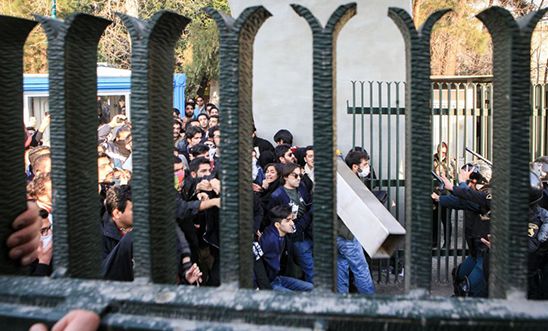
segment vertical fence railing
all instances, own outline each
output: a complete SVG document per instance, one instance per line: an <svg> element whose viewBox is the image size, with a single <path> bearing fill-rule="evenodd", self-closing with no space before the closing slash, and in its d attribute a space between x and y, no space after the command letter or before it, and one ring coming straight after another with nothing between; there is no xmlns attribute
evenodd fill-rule
<svg viewBox="0 0 548 331"><path fill-rule="evenodd" d="M251 222L253 214L251 183L251 166L249 159L252 146L252 89L253 45L256 34L261 26L271 15L263 6L248 7L235 19L212 8L207 8L205 12L214 19L218 27L220 42L220 108L224 110L220 114L220 126L222 127L221 142L224 157L221 158L221 195L222 207L220 211L219 225L221 238L220 243L220 262L221 282L224 286L230 284L245 288L252 288L252 256L249 251L252 240Z"/></svg>
<svg viewBox="0 0 548 331"><path fill-rule="evenodd" d="M24 161L21 156L24 151L24 141L25 137L22 125L23 121L23 47L28 35L35 26L37 22L12 17L0 16L0 66L0 77L2 77L2 84L0 84L0 93L4 99L0 106L0 139L6 148L6 152L0 165L0 181L8 190L1 190L2 194L0 201L0 247L6 248L5 244L8 237L12 232L11 221L26 209L26 179L24 174L21 170L24 166ZM0 274L13 274L17 272L17 265L9 259L7 254L0 254Z"/></svg>
<svg viewBox="0 0 548 331"><path fill-rule="evenodd" d="M327 186L318 192L316 219L322 219L314 229L318 292L310 294L250 291L242 277L251 277L248 229L250 200L244 196L249 190L249 138L237 140L237 147L224 149L224 158L233 160L240 177L227 178L223 172L224 189L232 196L223 196L223 214L236 217L228 220L221 234L223 284L240 284L213 289L186 288L154 283L170 282L172 268L158 265L171 261L161 256L174 243L150 243L173 226L171 199L165 199L158 207L149 195L166 193L172 182L158 177L172 177L170 146L170 113L164 110L170 106L174 41L188 20L173 13L160 12L147 22L125 17L136 46L133 50L143 56L134 60L135 80L132 86L132 100L138 112L135 134L141 136L141 151L134 156L150 168L135 171L137 186L142 185L137 205L165 209L157 217L142 209L136 213L144 219L135 224L153 233L139 233L136 256L143 264L135 274L145 282L105 282L81 279L97 276L93 257L100 255L94 244L78 243L84 234L89 241L91 225L97 226L93 206L78 212L74 209L96 198L96 154L76 143L77 152L66 146L81 134L88 134L93 113L96 82L95 66L97 42L108 21L81 14L70 16L65 22L40 18L48 33L52 101L58 103L53 110L53 157L66 173L54 172L58 226L62 229L54 244L60 248L57 274L68 279L0 276L0 318L26 330L30 321L58 318L82 301L89 310L95 305L110 306L103 320L105 329L170 329L189 325L206 328L298 327L320 329L439 329L449 325L467 328L487 328L544 330L548 316L548 302L537 301L532 308L523 298L525 290L526 232L524 210L527 206L528 182L521 182L528 170L526 158L515 160L506 156L527 154L529 146L528 62L531 30L546 10L536 12L516 23L510 13L499 8L489 9L479 15L495 38L495 82L486 109L494 108L497 112L478 113L474 104L471 124L481 135L494 138L492 153L488 144L477 145L499 165L495 170L494 188L500 190L494 198L493 264L490 285L492 299L467 300L431 298L428 294L431 284L431 227L430 174L424 170L424 161L430 160L433 134L430 104L429 43L431 27L446 11L433 13L420 29L416 30L410 15L402 9L390 8L389 13L404 36L407 54L406 112L400 112L399 83L387 83L387 94L378 93L379 99L390 103L374 113L370 105L370 125L379 124L378 135L369 134L381 143L386 134L383 124L391 128L395 111L397 131L405 114L406 195L406 265L405 282L407 295L395 298L338 295L331 292L335 284L335 162L334 116L336 78L334 68L337 33L345 22L356 13L356 4L339 6L323 28L309 10L297 5L292 6L311 26L314 42L314 137L318 145L318 185ZM238 20L222 15L215 17L221 28L221 58L222 96L226 99L224 121L246 134L250 132L250 118L251 102L251 55L254 35L269 13L260 6L242 13ZM459 91L461 86L444 83L447 87L447 107L439 106L437 138L456 141L449 158L460 151L458 129L460 95L451 96L451 90ZM22 63L21 41L26 37L18 34L14 40L7 38L1 41L13 42L6 54L17 57L17 64L0 54L1 73L19 87L10 90L4 83L0 88L14 98L15 111L21 111ZM374 155L379 171L378 188L391 190L394 162L383 160L383 148L379 145ZM14 137L14 149L8 148L9 175L20 173L15 160L21 146ZM25 201L17 195L13 208L4 204L7 210L19 212ZM152 147L162 159L156 167L150 164ZM29 32L33 24L19 22L21 31ZM0 32L7 32L1 24L13 22L0 17ZM167 131L151 138L153 129ZM2 220L9 223L11 215L2 214ZM509 187L515 187L514 196L509 195ZM6 63L15 65L13 70L7 70ZM366 107L362 106L360 110L363 119ZM20 176L14 182L22 184Z"/></svg>
<svg viewBox="0 0 548 331"><path fill-rule="evenodd" d="M476 15L490 31L493 42L493 69L494 75L493 108L497 111L493 115L493 161L494 167L492 183L493 193L491 233L493 243L490 256L491 273L489 280L489 295L494 298L525 297L527 292L527 237L518 235L525 231L527 222L529 181L523 179L528 178L529 160L526 156L529 151L530 125L529 121L530 111L530 59L531 35L537 23L548 9L539 10L521 18L517 22L509 11L499 7L492 7Z"/></svg>
<svg viewBox="0 0 548 331"><path fill-rule="evenodd" d="M403 160L401 147L404 143L403 138L400 134L401 127L399 122L405 118L398 99L405 93L401 88L402 82L380 82L352 81L352 102L347 111L353 122L353 146L360 146L368 151L371 157L371 165L378 177L371 185L377 190L384 186L396 207L387 206L399 222L405 225L405 213L399 213L404 203L400 198L405 192L405 181L400 174ZM433 135L432 154L436 153L437 145L442 142L448 143L448 158L454 160L456 165L452 178L457 181L459 168L467 163L478 161L475 157L465 151L466 146L492 160L493 150L493 89L490 77L466 77L460 80L433 79L431 91ZM439 229L432 253L435 279L441 282L449 282L451 274L450 270L466 258L467 248L464 236L464 211L448 211L446 224L450 231L444 229L441 212L438 207L437 221L434 225ZM548 153L547 146L546 88L544 84L531 84L530 140L531 144L529 155L531 161ZM400 250L390 261L380 260L374 262L373 267L378 282L397 281L401 263L400 256L404 252ZM392 277L387 276L388 270L392 271ZM380 147L381 143L385 146L386 152Z"/></svg>
<svg viewBox="0 0 548 331"><path fill-rule="evenodd" d="M97 47L100 37L110 21L89 15L76 13L68 17L63 21L52 18L36 17L44 29L48 39L49 84L50 89L51 135L52 185L54 207L53 220L55 231L53 246L55 259L54 272L57 276L67 276L85 278L98 278L100 274L100 252L101 238L97 222L99 216L99 205L93 202L98 202L97 185L96 130L96 114L92 111L96 105L97 74L96 70L97 56Z"/></svg>
<svg viewBox="0 0 548 331"><path fill-rule="evenodd" d="M316 221L313 228L314 244L313 250L315 258L314 272L315 276L314 284L317 289L328 291L336 290L336 278L335 269L336 259L335 250L336 192L336 166L335 151L336 141L335 127L336 113L332 111L336 106L336 98L334 92L336 85L336 72L335 67L337 38L340 30L356 13L356 3L351 3L337 7L323 28L316 17L306 8L295 4L291 5L295 12L306 20L312 30L313 44L313 135L315 147L315 158L314 219L322 221Z"/></svg>
<svg viewBox="0 0 548 331"><path fill-rule="evenodd" d="M133 134L133 176L132 185L134 206L133 210L134 226L134 258L139 262L134 268L134 278L161 283L175 283L177 257L173 248L175 244L175 201L164 197L174 196L171 190L172 181L165 174L172 170L173 166L168 157L172 147L172 138L169 133L173 119L165 112L173 104L172 83L172 76L174 68L174 47L183 30L190 20L173 12L163 11L157 13L147 21L121 14L121 18L128 30L132 41L132 96L131 94Z"/></svg>

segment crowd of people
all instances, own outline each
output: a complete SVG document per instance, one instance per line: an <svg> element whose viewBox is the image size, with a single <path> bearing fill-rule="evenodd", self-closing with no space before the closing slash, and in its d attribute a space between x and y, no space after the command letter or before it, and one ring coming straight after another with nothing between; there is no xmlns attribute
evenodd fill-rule
<svg viewBox="0 0 548 331"><path fill-rule="evenodd" d="M292 133L282 128L273 136L274 145L253 133L253 149L249 151L252 170L253 212L253 242L249 242L254 259L254 284L257 289L270 289L282 291L311 291L314 283L313 225L314 221L314 147L294 147ZM205 104L203 97L186 102L184 112L173 109L173 198L176 202L176 244L178 284L216 286L220 285L219 252L219 209L221 205L220 158L222 147L220 143L219 109L213 103ZM464 165L456 177L456 162L447 157L447 144L441 142L434 157L433 172L439 177L432 197L434 204L433 242L438 238L437 217L441 214L445 238L450 237L450 218L445 215L453 210L465 210L465 235L469 256L453 273L456 295L487 297L488 262L490 243L490 162L486 160ZM101 121L97 131L98 167L98 192L103 206L97 220L103 236L102 275L107 280L133 281L133 223L131 186L132 166L132 142L131 123L123 112ZM28 129L25 143L26 151L27 195L38 204L42 221L41 242L31 269L32 275L50 275L54 261L52 245L55 212L52 208L51 163L49 147L42 144L41 136L49 124L49 114L37 130ZM548 156L532 162L529 226L529 298L548 298L548 244L548 183ZM370 294L375 292L366 255L362 247L340 218L337 222L337 292L344 293L351 291ZM345 163L359 179L370 188L375 175L369 164L369 155L363 148L355 147L344 156ZM386 194L379 190L372 190L381 203L386 203Z"/></svg>
<svg viewBox="0 0 548 331"><path fill-rule="evenodd" d="M312 146L294 147L292 133L282 128L273 137L275 145L253 133L253 150L249 151L252 170L252 186L254 206L253 223L253 240L250 244L250 252L254 257L254 284L257 289L270 289L282 291L311 291L314 283L313 226L314 150ZM202 286L218 286L220 282L219 257L219 216L221 185L219 178L221 148L218 106L198 98L186 102L184 112L173 108L173 197L176 202L176 225L173 230L176 235L177 275L173 275L179 284ZM102 274L105 280L133 281L133 209L131 188L132 166L132 136L131 123L124 111L106 112L103 107L98 107L99 126L97 130L98 170L98 191L102 206L97 225L103 235ZM41 242L31 269L33 275L50 275L55 261L52 248L55 214L52 204L50 148L42 143L40 133L49 121L49 115L39 130L33 131L28 127L26 147L26 172L28 177L27 196L37 202L42 220ZM351 290L371 294L375 291L366 256L360 244L340 219L337 239L338 257L337 290L344 294ZM357 147L349 152L345 160L352 171L364 181L373 176L369 166L369 157L366 151Z"/></svg>
<svg viewBox="0 0 548 331"><path fill-rule="evenodd" d="M469 254L464 261L453 270L454 296L488 297L489 259L491 244L491 208L492 190L491 185L492 162L475 153L479 158L478 162L464 164L457 175L456 161L447 157L447 143L441 142L434 157L434 174L439 177L432 198L434 202L434 231L437 239L438 208L441 208L442 222L446 231L450 231L450 210L464 210L464 234ZM529 165L531 169L528 180L530 185L529 200L528 231L522 235L528 235L528 286L527 295L529 299L548 299L548 157L544 156L537 159ZM446 240L452 234L445 232ZM456 184L452 177L456 177Z"/></svg>

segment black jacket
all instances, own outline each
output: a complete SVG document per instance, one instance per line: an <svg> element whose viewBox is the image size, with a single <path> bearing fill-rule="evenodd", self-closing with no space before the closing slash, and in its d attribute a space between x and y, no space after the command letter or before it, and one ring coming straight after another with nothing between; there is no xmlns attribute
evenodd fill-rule
<svg viewBox="0 0 548 331"><path fill-rule="evenodd" d="M105 259L119 242L122 238L120 233L112 219L111 216L106 213L103 218L102 228L103 238L103 251L102 258Z"/></svg>

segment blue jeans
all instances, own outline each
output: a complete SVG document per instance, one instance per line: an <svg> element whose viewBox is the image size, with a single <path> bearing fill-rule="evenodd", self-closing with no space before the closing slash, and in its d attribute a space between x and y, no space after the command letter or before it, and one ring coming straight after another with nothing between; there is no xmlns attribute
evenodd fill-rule
<svg viewBox="0 0 548 331"><path fill-rule="evenodd" d="M305 281L313 284L314 268L313 257L312 253L313 251L312 240L303 240L301 241L293 241L293 252L297 263L303 271L305 275Z"/></svg>
<svg viewBox="0 0 548 331"><path fill-rule="evenodd" d="M281 276L277 276L271 283L273 290L286 292L299 291L305 291L307 292L312 290L314 286L310 283L291 277Z"/></svg>
<svg viewBox="0 0 548 331"><path fill-rule="evenodd" d="M486 280L484 275L483 264L483 257L479 253L476 258L469 256L463 261L458 270L458 277L462 279L465 276L467 276L470 284L470 297L487 297L488 292L488 288Z"/></svg>
<svg viewBox="0 0 548 331"><path fill-rule="evenodd" d="M371 277L368 264L361 246L357 239L347 240L339 236L336 237L338 254L337 261L337 292L342 293L349 293L349 270L351 270L354 276L355 285L359 293L372 294L376 291Z"/></svg>

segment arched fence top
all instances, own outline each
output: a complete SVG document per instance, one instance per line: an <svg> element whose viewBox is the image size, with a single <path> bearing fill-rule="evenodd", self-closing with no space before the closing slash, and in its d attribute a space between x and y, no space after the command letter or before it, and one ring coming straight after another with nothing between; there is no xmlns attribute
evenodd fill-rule
<svg viewBox="0 0 548 331"><path fill-rule="evenodd" d="M194 319L193 323L214 321L232 326L243 321L259 326L308 327L323 326L327 329L425 327L439 328L448 324L472 328L481 325L543 329L548 321L548 302L531 303L521 299L526 286L524 266L524 240L511 238L523 235L524 208L511 205L525 200L526 190L518 181L501 179L501 174L523 174L527 163L504 161L504 153L494 154L496 182L502 193L494 197L498 204L494 206L494 259L499 266L491 287L494 299L467 300L429 296L431 277L431 173L422 173L424 161L430 158L431 117L430 100L430 34L434 24L450 10L437 11L417 30L410 15L402 9L390 8L388 14L399 28L406 42L407 64L406 140L408 191L407 199L408 233L406 240L406 295L396 297L341 295L335 294L336 183L335 148L335 66L337 33L356 12L356 3L338 6L324 28L310 10L300 5L292 4L294 11L308 22L313 34L313 58L314 140L317 144L314 225L315 286L319 290L305 295L251 291L252 259L250 250L252 205L249 154L251 148L254 38L262 25L272 14L263 6L246 8L237 19L211 8L203 10L216 21L220 37L222 155L222 207L220 211L220 237L221 287L205 289L165 285L173 282L175 258L173 253L175 202L165 200L172 193L172 149L171 113L164 111L172 105L173 46L190 20L173 12L160 11L147 21L118 13L132 37L132 102L136 148L134 152L135 232L134 255L137 260L134 283L103 282L99 280L96 256L100 256L96 240L86 241L97 226L95 206L75 209L82 201L97 198L95 151L88 147L68 148L81 135L94 139L93 112L82 112L75 105L92 111L96 91L96 44L109 21L81 13L72 14L64 21L37 16L50 40L50 79L53 123L52 156L59 166L53 173L56 196L56 279L13 278L18 269L4 259L0 279L0 316L9 323L29 323L35 319L51 320L79 304L104 314L107 327L120 327L130 323L133 328L160 329L179 325L175 318ZM494 8L477 15L493 32L511 38L511 49L499 49L503 57L495 58L495 82L501 83L501 76L510 79L504 84L494 85L495 94L510 97L510 102L496 104L508 113L496 119L499 130L498 150L506 144L513 153L520 153L526 143L518 128L523 129L520 100L529 94L521 70L529 65L527 58L531 32L546 10L536 12L515 22L501 9ZM19 122L22 109L22 42L36 23L0 17L0 35L8 34L10 27L19 24L18 45L6 45L0 37L0 59L6 54L17 57L18 65L14 70L0 69L12 86L0 83L0 94L15 100L8 109L1 106L0 136L19 148L8 149L8 166L2 172L17 179L10 183L22 186L19 143L10 134L20 138L14 129L18 124L4 115L3 110ZM25 198L21 190L15 199L0 199L0 209L20 210ZM506 193L511 185L516 185L515 198ZM14 215L2 214L2 222ZM3 227L2 237L12 231ZM516 292L521 300L511 300Z"/></svg>

